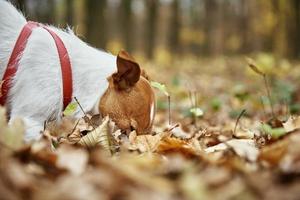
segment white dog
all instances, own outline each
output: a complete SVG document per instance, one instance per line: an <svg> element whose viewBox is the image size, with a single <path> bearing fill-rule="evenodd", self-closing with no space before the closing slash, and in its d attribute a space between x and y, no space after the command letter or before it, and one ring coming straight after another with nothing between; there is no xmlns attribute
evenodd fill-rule
<svg viewBox="0 0 300 200"><path fill-rule="evenodd" d="M109 115L121 129L135 129L140 133L149 131L152 125L154 114L154 95L148 80L141 76L141 71L138 65L131 56L122 50L117 57L91 47L75 36L71 30L64 31L51 26L47 27L41 26L32 29L32 33L26 40L27 43L23 50L18 56L17 70L10 80L9 89L5 103L9 113L10 121L18 117L23 118L26 127L25 140L29 141L40 138L44 122L48 120L56 120L62 117L63 108L65 107L64 102L63 79L71 79L71 99L76 96L84 110L96 114ZM13 50L16 46L16 42L27 22L23 15L16 10L15 7L5 0L0 0L0 77L5 82L4 76ZM50 32L53 33L62 41L68 55L71 68L71 73L62 76L61 62L56 42ZM77 117L81 117L82 113L78 110L73 114Z"/></svg>

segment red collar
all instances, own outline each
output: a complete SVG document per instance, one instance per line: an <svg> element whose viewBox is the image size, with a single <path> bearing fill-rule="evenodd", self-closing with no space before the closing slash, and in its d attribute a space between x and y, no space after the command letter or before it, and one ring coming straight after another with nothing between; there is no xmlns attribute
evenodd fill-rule
<svg viewBox="0 0 300 200"><path fill-rule="evenodd" d="M72 93L73 89L72 78L72 72L70 60L67 50L63 42L59 36L53 31L46 26L38 23L29 21L23 28L16 42L8 63L6 70L2 79L3 82L1 90L0 105L5 105L9 91L11 87L11 80L17 72L20 59L25 48L28 40L34 28L41 27L48 31L54 40L56 45L59 57L61 67L62 77L63 102L64 110L68 105L72 100Z"/></svg>

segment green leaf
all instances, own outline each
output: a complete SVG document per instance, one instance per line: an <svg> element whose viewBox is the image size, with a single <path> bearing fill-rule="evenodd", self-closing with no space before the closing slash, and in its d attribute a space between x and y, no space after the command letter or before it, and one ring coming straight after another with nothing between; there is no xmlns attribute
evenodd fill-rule
<svg viewBox="0 0 300 200"><path fill-rule="evenodd" d="M270 125L266 124L262 124L261 127L262 131L263 131L268 134L273 138L276 139L286 134L286 132L284 128L283 127L277 128L272 128Z"/></svg>
<svg viewBox="0 0 300 200"><path fill-rule="evenodd" d="M215 97L215 99L214 97L210 103L210 105L214 111L217 111L221 109L222 105L222 101L217 97Z"/></svg>
<svg viewBox="0 0 300 200"><path fill-rule="evenodd" d="M198 117L203 116L204 113L202 109L197 107L198 108L191 108L190 111L194 116Z"/></svg>
<svg viewBox="0 0 300 200"><path fill-rule="evenodd" d="M76 102L71 102L66 108L63 112L63 113L65 116L69 116L73 114L76 110L78 105Z"/></svg>
<svg viewBox="0 0 300 200"><path fill-rule="evenodd" d="M169 93L168 93L165 85L158 82L151 82L151 86L157 89L163 93L167 96L169 96Z"/></svg>

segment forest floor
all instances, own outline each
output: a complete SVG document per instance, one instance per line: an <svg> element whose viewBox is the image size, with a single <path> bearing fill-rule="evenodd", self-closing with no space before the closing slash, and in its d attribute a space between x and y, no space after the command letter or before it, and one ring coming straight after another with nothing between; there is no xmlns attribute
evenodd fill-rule
<svg viewBox="0 0 300 200"><path fill-rule="evenodd" d="M65 119L60 127L46 129L42 140L32 144L22 144L23 128L21 121L17 121L9 128L4 117L4 109L0 108L0 199L124 199L223 199L300 199L300 119L297 114L300 110L300 92L299 88L300 70L299 64L283 60L275 60L271 55L259 54L251 62L242 57L210 59L185 58L178 61L162 61L158 63L149 62L144 65L153 81L165 84L165 88L160 84L156 85L157 111L152 133L148 135L137 135L134 131L124 135L107 117L101 121L95 117L89 116L79 120ZM170 112L167 95L170 95Z"/></svg>

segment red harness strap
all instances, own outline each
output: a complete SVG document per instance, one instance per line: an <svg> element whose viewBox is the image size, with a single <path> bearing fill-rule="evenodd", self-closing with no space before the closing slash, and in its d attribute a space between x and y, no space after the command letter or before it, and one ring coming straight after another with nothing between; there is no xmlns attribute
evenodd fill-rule
<svg viewBox="0 0 300 200"><path fill-rule="evenodd" d="M53 31L47 27L41 24L34 22L29 21L23 28L17 40L9 60L6 70L2 79L2 83L0 101L0 105L5 105L9 91L11 87L11 80L17 72L20 59L25 48L28 40L34 28L41 27L48 31L51 35L55 42L57 49L59 57L61 68L62 77L63 95L63 105L65 109L72 100L73 85L72 82L72 73L70 59L67 50L59 36Z"/></svg>

